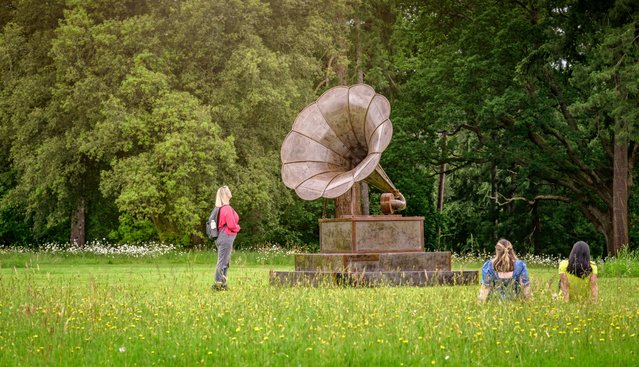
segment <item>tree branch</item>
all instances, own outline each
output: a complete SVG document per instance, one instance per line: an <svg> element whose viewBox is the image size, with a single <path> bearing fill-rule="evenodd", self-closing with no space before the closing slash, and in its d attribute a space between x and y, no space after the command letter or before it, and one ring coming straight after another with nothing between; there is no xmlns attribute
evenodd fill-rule
<svg viewBox="0 0 639 367"><path fill-rule="evenodd" d="M583 196L583 190L576 186L586 186L592 189L603 200L607 203L611 203L611 195L604 189L602 190L601 180L599 180L599 176L593 170L591 175L588 168L583 163L581 168L578 164L577 166L579 174L573 180L568 180L562 176L561 172L557 172L556 177L544 176L542 178L567 188L576 193ZM528 128L529 132L528 136L531 141L543 151L554 157L556 162L561 169L568 171L576 170L575 168L563 163L565 160L558 156L555 152L540 135L532 131L530 125ZM583 181L577 181L577 179L582 177Z"/></svg>
<svg viewBox="0 0 639 367"><path fill-rule="evenodd" d="M330 80L329 76L330 74L330 70L332 66L332 64L335 58L335 54L329 58L328 65L327 64L325 79L320 82L316 87L314 91L314 93L316 96L320 88L324 85L328 85L328 84Z"/></svg>
<svg viewBox="0 0 639 367"><path fill-rule="evenodd" d="M497 195L505 199L505 201L499 203L499 198L490 196L489 198L494 200L495 203L499 206L504 206L514 201L526 201L529 205L533 205L540 201L558 201L570 203L571 199L567 197L563 196L555 195L538 195L531 199L528 199L524 197L517 197L505 198L503 195L499 194Z"/></svg>
<svg viewBox="0 0 639 367"><path fill-rule="evenodd" d="M571 162L575 164L586 176L590 181L589 183L592 184L595 182L601 182L601 178L597 174L596 172L586 166L583 161L578 158L574 151L565 137L560 134L558 130L548 127L543 127L547 132L561 142L567 152Z"/></svg>
<svg viewBox="0 0 639 367"><path fill-rule="evenodd" d="M442 173L449 174L473 164L480 163L486 163L486 160L473 160L475 161L468 160L464 160L460 159L454 161L458 162L462 162L464 164L457 165L453 165L452 168L448 168L442 172L439 168L442 162L448 165L452 165L453 161L447 160L441 162L437 164L433 164L433 166L437 166L437 169L434 169L435 173L427 176L428 177L433 177L437 176Z"/></svg>
<svg viewBox="0 0 639 367"><path fill-rule="evenodd" d="M613 158L613 153L612 144L610 140L605 135L603 131L601 131L600 126L600 121L601 120L597 119L597 135L599 139L604 151L608 157L612 160Z"/></svg>
<svg viewBox="0 0 639 367"><path fill-rule="evenodd" d="M549 83L551 94L557 98L559 104L559 108L563 117L566 121L573 131L577 131L577 122L573 115L570 112L567 106L566 100L564 99L562 94L559 88L552 80L552 75L551 77L547 71L546 76Z"/></svg>
<svg viewBox="0 0 639 367"><path fill-rule="evenodd" d="M580 205L578 206L584 215L594 224L597 229L607 237L610 232L611 223L605 213L599 209L591 205ZM606 238L606 242L608 242L608 238Z"/></svg>
<svg viewBox="0 0 639 367"><path fill-rule="evenodd" d="M480 128L467 124L460 124L451 132L450 132L446 130L438 131L439 134L445 133L449 136L453 136L460 132L463 129L465 129L475 133L481 145L484 145L485 139L481 132Z"/></svg>

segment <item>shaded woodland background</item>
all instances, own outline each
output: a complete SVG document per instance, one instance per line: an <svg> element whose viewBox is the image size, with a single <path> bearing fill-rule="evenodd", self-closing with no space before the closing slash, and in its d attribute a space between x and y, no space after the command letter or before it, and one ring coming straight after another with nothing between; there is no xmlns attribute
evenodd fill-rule
<svg viewBox="0 0 639 367"><path fill-rule="evenodd" d="M498 237L510 238L519 253L566 254L577 239L589 241L594 256L614 255L623 245L638 246L639 196L634 182L637 172L639 101L639 5L636 1L470 0L403 1L399 0L65 0L4 0L0 6L0 244L34 246L39 243L102 240L125 243L159 240L187 247L204 244L204 223L213 206L216 187L229 184L243 225L238 247L270 242L286 245L318 243L317 222L327 205L330 216L332 202L303 202L281 183L279 148L297 113L329 87L366 82L391 100L394 139L382 159L383 167L408 200L406 215L424 215L426 248L460 251L491 251ZM378 193L371 192L371 213L375 213Z"/></svg>

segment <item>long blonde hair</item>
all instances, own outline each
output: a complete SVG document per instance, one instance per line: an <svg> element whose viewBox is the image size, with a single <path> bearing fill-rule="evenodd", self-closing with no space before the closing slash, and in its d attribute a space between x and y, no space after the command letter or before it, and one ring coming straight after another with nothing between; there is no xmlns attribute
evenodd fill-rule
<svg viewBox="0 0 639 367"><path fill-rule="evenodd" d="M232 195L230 190L227 185L220 187L217 191L216 195L215 204L216 207L221 207L224 205L229 205Z"/></svg>
<svg viewBox="0 0 639 367"><path fill-rule="evenodd" d="M514 266L516 258L512 244L508 240L504 239L500 239L497 243L495 248L496 252L496 256L493 260L493 268L498 272L510 272L514 271Z"/></svg>

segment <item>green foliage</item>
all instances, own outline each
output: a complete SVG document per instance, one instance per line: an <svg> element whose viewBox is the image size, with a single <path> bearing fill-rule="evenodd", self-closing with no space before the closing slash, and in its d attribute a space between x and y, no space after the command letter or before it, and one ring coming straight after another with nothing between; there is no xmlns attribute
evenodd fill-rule
<svg viewBox="0 0 639 367"><path fill-rule="evenodd" d="M144 219L139 219L127 214L123 214L119 219L119 224L117 229L110 232L107 237L108 240L118 243L125 243L127 244L148 242L158 240L158 236L157 229L150 220Z"/></svg>
<svg viewBox="0 0 639 367"><path fill-rule="evenodd" d="M628 246L630 250L639 250L639 186L634 184L630 193L630 197L628 205L629 215L629 242ZM638 170L636 168L633 177L634 182L636 182Z"/></svg>
<svg viewBox="0 0 639 367"><path fill-rule="evenodd" d="M303 202L280 183L279 148L297 113L331 85L356 83L361 79L392 100L395 135L381 163L409 204L405 215L425 216L425 240L427 249L489 249L498 237L509 237L521 252L564 253L576 239L587 240L598 254L610 232L612 142L627 142L631 168L636 159L638 85L637 4L627 0L612 3L455 1L369 1L207 0L169 1L99 0L43 1L23 0L0 6L0 240L33 244L68 237L74 214L85 208L86 237L128 242L155 238L187 246L205 244L203 224L213 206L215 189L224 183L231 187L242 226L237 247L267 242L317 244L317 221L323 213L323 202ZM444 161L447 165L446 205L443 214L436 213L434 205L436 174ZM539 196L561 196L566 204L522 200ZM632 190L629 224L637 221L636 193ZM378 193L372 192L371 207L376 210ZM639 235L630 227L631 248Z"/></svg>
<svg viewBox="0 0 639 367"><path fill-rule="evenodd" d="M186 93L166 92L160 84L153 84L153 79L129 78L124 81L120 91L122 98L147 94L150 103L130 98L128 104L112 97L103 112L106 117L94 135L108 145L90 144L89 149L105 149L111 158L111 170L102 172L102 189L105 195L116 197L115 201L120 211L141 218L149 218L154 222L162 240L176 237L178 233L197 236L202 236L199 224L205 220L204 214L211 205L204 199L214 191L215 182L219 182L222 175L231 170L235 156L231 139L220 139L220 128L212 121L208 109L200 104L194 97ZM147 93L127 94L131 89L145 89ZM101 139L113 133L118 139L105 141ZM125 146L115 147L108 141L124 142ZM154 97L149 90L157 90ZM138 143L131 146L126 146L131 142ZM108 151L109 147L117 150ZM160 77L159 82L165 81Z"/></svg>
<svg viewBox="0 0 639 367"><path fill-rule="evenodd" d="M288 205L283 207L282 211L279 217L279 225L270 232L269 242L283 244L289 246L293 244L302 244L308 246L308 250L312 252L319 249L319 218L323 217L324 204L326 203L327 211L327 215L333 211L333 205L328 205L327 200L305 201L300 199L289 194L288 199Z"/></svg>
<svg viewBox="0 0 639 367"><path fill-rule="evenodd" d="M639 252L636 250L631 250L626 246L621 249L616 257L606 259L599 272L602 277L639 277Z"/></svg>
<svg viewBox="0 0 639 367"><path fill-rule="evenodd" d="M638 108L635 96L637 48L635 15L636 7L629 13L615 11L617 5L588 3L576 4L473 2L442 1L404 4L405 17L399 20L394 37L400 47L396 55L404 92L398 98L407 118L399 120L400 128L410 132L410 139L424 139L420 154L426 166L437 167L444 161L449 172L447 238L451 247L463 246L470 234L488 248L498 237L509 237L523 251L562 251L556 244L564 241L567 248L578 239L601 244L601 236L593 233L593 227L611 241L612 185L612 141L630 141L627 151L633 165L634 129ZM570 203L566 210L541 204L549 197ZM544 234L541 224L551 223L556 230L567 229L557 236ZM437 137L446 132L446 143ZM566 233L587 238L570 238ZM584 218L592 224L584 228Z"/></svg>
<svg viewBox="0 0 639 367"><path fill-rule="evenodd" d="M21 214L16 208L6 207L2 207L0 210L0 245L7 245L13 244L20 245L27 245L31 240L30 225L24 215ZM0 199L4 196L9 189L15 185L15 172L10 170L5 172L0 172Z"/></svg>
<svg viewBox="0 0 639 367"><path fill-rule="evenodd" d="M424 241L426 249L432 250L440 248L437 242L437 230L439 226L440 216L436 213L434 199L434 179L414 152L418 152L414 145L401 138L391 145L382 159L382 166L405 197L408 207L400 213L405 216L419 216L424 217ZM379 195L375 195L374 200L375 204L379 204ZM382 214L378 210L377 215Z"/></svg>

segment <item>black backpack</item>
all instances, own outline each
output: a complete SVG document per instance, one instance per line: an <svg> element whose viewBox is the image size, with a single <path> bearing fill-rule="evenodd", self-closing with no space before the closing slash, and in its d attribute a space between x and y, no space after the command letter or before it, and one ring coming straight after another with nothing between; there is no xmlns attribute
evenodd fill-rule
<svg viewBox="0 0 639 367"><path fill-rule="evenodd" d="M206 233L210 240L211 239L217 238L219 234L218 225L219 213L221 209L221 207L215 207L210 216L206 224Z"/></svg>

